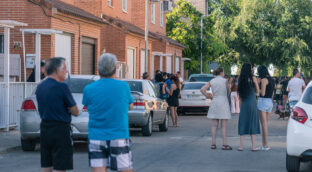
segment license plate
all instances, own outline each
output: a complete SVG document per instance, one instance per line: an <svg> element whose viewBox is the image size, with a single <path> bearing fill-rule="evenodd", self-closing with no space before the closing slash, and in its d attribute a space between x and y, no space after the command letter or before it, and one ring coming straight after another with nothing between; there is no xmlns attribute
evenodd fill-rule
<svg viewBox="0 0 312 172"><path fill-rule="evenodd" d="M187 95L187 99L194 98L198 98L200 96L198 95Z"/></svg>

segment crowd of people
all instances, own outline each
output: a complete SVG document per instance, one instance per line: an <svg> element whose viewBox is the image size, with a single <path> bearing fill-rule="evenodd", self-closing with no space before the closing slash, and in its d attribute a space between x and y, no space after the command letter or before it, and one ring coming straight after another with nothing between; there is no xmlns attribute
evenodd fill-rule
<svg viewBox="0 0 312 172"><path fill-rule="evenodd" d="M237 150L244 151L244 136L251 135L252 151L262 150L267 151L271 149L268 142L268 124L273 105L273 97L284 109L286 102L293 104L298 102L306 85L298 69L293 70L293 76L290 80L286 77L280 80L271 77L266 66L258 66L258 78L253 73L253 66L247 63L243 65L239 76L226 77L222 68L218 68L213 72L216 77L203 86L200 90L204 96L212 100L207 116L212 122L211 128L212 138L211 149L217 149L216 139L218 126L221 122L223 143L222 150L233 150L227 141L227 124L234 114L239 114L238 127L238 133L240 137L240 145ZM88 134L89 164L94 172L104 172L107 168L124 172L133 172L132 156L129 136L128 111L133 108L133 99L129 85L125 82L115 79L117 58L114 54L103 53L98 62L98 72L101 79L86 86L83 93L82 103L89 114ZM64 171L73 169L73 141L71 137L71 116L79 116L80 112L70 90L64 81L68 72L64 58L54 57L47 64L41 63L42 72L48 76L38 85L35 93L38 103L38 109L42 121L40 126L41 166L43 172ZM168 103L174 128L178 126L178 117L177 113L178 101L183 82L180 72L173 74L157 71L154 80L159 86L159 93ZM262 147L256 147L256 135L262 133ZM143 73L143 79L149 79L148 73ZM212 88L212 94L207 92L208 88ZM29 81L33 81L33 74ZM117 92L111 92L117 88Z"/></svg>
<svg viewBox="0 0 312 172"><path fill-rule="evenodd" d="M179 100L180 92L182 88L182 85L184 81L179 71L175 74L165 73L167 72L162 72L159 70L157 70L154 78L154 82L159 88L160 97L163 99L166 99L167 102L169 107L169 111L172 121L174 127L178 127L178 116L177 109L179 105Z"/></svg>
<svg viewBox="0 0 312 172"><path fill-rule="evenodd" d="M268 126L270 115L273 109L275 99L279 107L282 102L282 109L285 109L286 104L295 105L299 100L306 86L306 83L298 69L293 70L293 76L289 81L287 76L282 79L284 80L277 80L278 78L271 77L266 66L260 65L257 69L258 76L254 76L254 67L250 64L247 63L242 66L240 76L226 77L222 68L219 68L214 71L215 78L208 82L201 90L202 94L208 98L212 98L212 102L209 109L207 117L212 121L211 129L212 137L211 149L216 149L216 135L219 122L220 120L222 126L223 150L233 150L227 143L227 121L231 119L231 114L239 114L238 127L238 133L240 136L240 146L236 149L239 151L244 151L244 136L249 135L251 136L252 147L250 151L260 151L258 150L268 151L271 149L268 142ZM262 133L262 146L258 147L256 145L256 135ZM212 89L213 96L209 95L206 90L211 87Z"/></svg>

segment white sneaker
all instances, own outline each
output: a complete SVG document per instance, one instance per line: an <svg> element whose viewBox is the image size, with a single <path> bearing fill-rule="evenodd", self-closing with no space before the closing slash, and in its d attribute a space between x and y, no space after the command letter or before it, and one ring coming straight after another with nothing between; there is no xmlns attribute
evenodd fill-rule
<svg viewBox="0 0 312 172"><path fill-rule="evenodd" d="M268 151L272 149L270 147L266 147L262 146L260 149L263 151Z"/></svg>

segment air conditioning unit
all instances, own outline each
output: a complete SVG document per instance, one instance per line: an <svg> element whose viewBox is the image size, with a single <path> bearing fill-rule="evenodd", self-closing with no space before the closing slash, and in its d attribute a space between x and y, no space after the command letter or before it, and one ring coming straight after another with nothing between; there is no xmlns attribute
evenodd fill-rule
<svg viewBox="0 0 312 172"><path fill-rule="evenodd" d="M163 4L164 2L164 10L165 12L169 12L172 11L173 6L173 2L170 0L164 0Z"/></svg>

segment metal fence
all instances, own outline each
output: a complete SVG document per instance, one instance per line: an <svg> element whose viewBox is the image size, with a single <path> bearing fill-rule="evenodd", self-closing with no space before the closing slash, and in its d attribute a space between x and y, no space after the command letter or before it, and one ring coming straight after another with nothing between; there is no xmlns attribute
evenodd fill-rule
<svg viewBox="0 0 312 172"><path fill-rule="evenodd" d="M6 83L0 82L0 129L7 129L10 127L17 127L19 126L20 118L20 112L23 100L31 95L37 85L36 83L32 83L16 82L8 83L10 84L9 103L9 116L5 111L7 99L5 95L6 95L7 88L8 84Z"/></svg>

